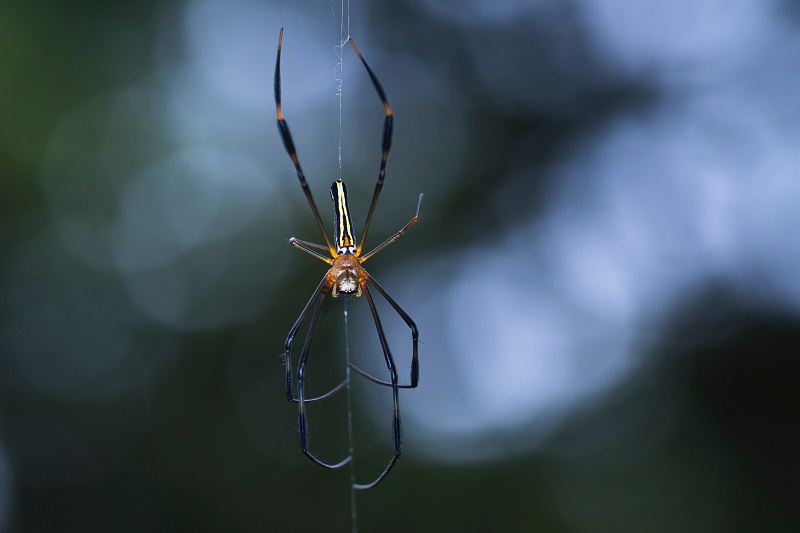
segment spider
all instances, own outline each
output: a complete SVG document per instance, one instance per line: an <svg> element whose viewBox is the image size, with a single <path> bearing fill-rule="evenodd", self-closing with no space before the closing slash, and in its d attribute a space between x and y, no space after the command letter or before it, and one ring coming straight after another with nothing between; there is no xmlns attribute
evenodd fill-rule
<svg viewBox="0 0 800 533"><path fill-rule="evenodd" d="M329 188L335 211L333 245L329 239L301 167L290 131L282 112L281 97L280 63L283 33L281 28L277 53L274 84L278 128L285 148L292 161L302 188L325 241L325 246L292 237L288 243L331 266L313 293L288 334L285 345L285 384L287 401L298 404L298 436L300 449L313 463L328 469L340 468L352 460L351 455L336 464L323 462L308 449L309 433L305 404L327 398L346 387L347 379L322 396L306 399L304 387L304 375L322 304L327 296L366 297L375 325L390 377L388 381L376 378L349 362L349 367L363 377L377 384L391 387L393 400L392 440L394 455L381 474L370 483L352 485L357 489L370 489L384 479L399 459L402 448L401 423L398 398L399 389L416 388L419 380L418 345L418 330L413 320L362 266L367 260L398 239L418 221L423 194L420 194L416 214L405 226L371 251L362 255L362 249L384 182L386 164L390 149L393 130L393 114L383 88L352 39L348 40L363 64L385 109L381 160L377 181L360 242L355 239L345 184L339 179ZM412 352L410 384L399 384L396 366L376 309L370 286L377 290L398 314L411 330ZM298 331L311 312L311 318L307 335L298 363L297 378L297 397L294 390L291 357L292 343ZM316 250L328 251L331 257L324 256Z"/></svg>

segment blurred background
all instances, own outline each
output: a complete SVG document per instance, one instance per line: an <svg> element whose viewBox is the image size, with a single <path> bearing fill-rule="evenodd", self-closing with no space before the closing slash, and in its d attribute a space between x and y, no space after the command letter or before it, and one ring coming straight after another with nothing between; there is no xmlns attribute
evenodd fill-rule
<svg viewBox="0 0 800 533"><path fill-rule="evenodd" d="M794 0L403 0L382 4L353 0L349 6L349 31L381 80L396 114L395 142L366 249L376 245L413 217L419 192L425 193L420 224L366 266L420 327L420 388L401 391L405 453L381 486L358 495L359 528L364 531L797 531L800 527L799 417L800 270L800 3ZM282 355L285 337L327 266L287 245L289 237L322 241L276 130L272 87L278 32L284 26L283 108L323 219L332 232L328 187L339 175L339 77L342 81L342 177L348 186L357 232L361 229L377 175L383 109L352 49L337 68L341 2L232 0L48 3L5 0L0 12L0 531L349 531L349 470L320 470L298 452L295 408L284 399ZM374 326L364 299L326 302L308 366L308 394L319 394L345 378L343 308L348 308L351 357L371 373L387 374ZM352 390L357 480L374 479L391 456L391 390L357 379ZM344 394L309 407L311 447L323 460L338 461L347 454L347 401ZM408 381L410 330L383 301L378 307L403 379Z"/></svg>

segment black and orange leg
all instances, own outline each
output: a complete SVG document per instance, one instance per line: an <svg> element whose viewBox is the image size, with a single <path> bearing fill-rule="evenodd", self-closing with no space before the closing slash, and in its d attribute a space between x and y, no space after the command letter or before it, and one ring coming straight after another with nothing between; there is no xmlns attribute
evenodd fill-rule
<svg viewBox="0 0 800 533"><path fill-rule="evenodd" d="M359 260L362 264L372 256L376 254L386 247L394 242L404 235L405 233L419 221L421 205L424 195L420 193L416 214L406 225L371 251L363 256L359 257Z"/></svg>
<svg viewBox="0 0 800 533"><path fill-rule="evenodd" d="M283 116L281 98L281 88L280 63L282 46L283 28L281 28L280 32L275 71L274 84L274 93L276 105L277 119L278 128L285 148L291 159L294 166L303 191L307 199L330 253L335 256L335 250L332 245L326 232L321 218L306 180L299 161L294 143L287 123Z"/></svg>
<svg viewBox="0 0 800 533"><path fill-rule="evenodd" d="M367 484L353 484L354 489L364 490L372 488L382 481L388 474L397 462L402 452L402 431L399 407L399 388L396 366L389 347L367 282L361 282L362 293L366 296L375 324L379 337L385 360L390 376L390 385L392 389L393 409L392 435L394 455L381 474L374 480Z"/></svg>
<svg viewBox="0 0 800 533"><path fill-rule="evenodd" d="M397 385L398 388L405 389L412 389L417 387L419 380L418 339L418 330L416 324L411 318L396 302L374 278L369 277L368 280L388 302L403 320L411 330L412 342L412 355L410 377L410 385ZM374 377L351 363L349 367L363 377L377 384L387 386L394 387L393 383ZM378 328L382 346L383 347L385 343L385 339L382 329ZM388 350L388 345L384 350ZM371 301L371 297L367 301Z"/></svg>
<svg viewBox="0 0 800 533"><path fill-rule="evenodd" d="M377 77L369 66L356 45L354 41L350 37L349 41L366 69L376 91L385 109L385 115L382 140L382 152L378 178L369 210L367 216L364 229L361 235L361 240L357 247L356 255L360 255L363 244L366 240L368 231L384 182L386 165L391 146L393 131L393 114L384 90Z"/></svg>
<svg viewBox="0 0 800 533"><path fill-rule="evenodd" d="M326 463L315 456L309 449L309 432L305 404L313 400L306 400L304 387L305 377L305 371L320 313L327 291L323 290L325 286L321 284L311 301L315 301L308 332L298 364L298 439L301 452L317 465L329 469L335 469L344 466L351 460L351 456L347 456L344 460L334 464ZM318 400L331 395L345 386L346 381L322 397L314 398Z"/></svg>
<svg viewBox="0 0 800 533"><path fill-rule="evenodd" d="M292 403L298 403L299 400L294 396L293 378L293 374L291 362L291 350L293 341L299 329L304 322L312 306L315 302L319 302L331 288L331 284L328 275L326 275L316 289L288 334L285 344L285 383L287 400ZM331 396L343 389L346 385L346 379L328 392L318 397L302 400L306 403L321 400ZM314 332L310 329L305 343L310 346L310 342Z"/></svg>

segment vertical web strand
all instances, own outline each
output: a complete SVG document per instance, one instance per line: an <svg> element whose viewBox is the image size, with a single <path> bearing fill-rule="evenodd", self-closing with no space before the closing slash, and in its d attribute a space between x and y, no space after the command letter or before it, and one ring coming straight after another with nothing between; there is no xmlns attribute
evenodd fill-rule
<svg viewBox="0 0 800 533"><path fill-rule="evenodd" d="M334 4L335 0L330 0L334 23L334 37L337 41L334 50L338 60L334 72L334 77L336 81L339 117L338 154L338 177L342 180L342 147L343 143L342 114L343 57L344 48L348 41L350 20L349 5L349 0L340 0L339 25L338 37L336 35L335 28L337 19ZM348 438L350 462L349 466L350 472L350 501L351 529L352 533L357 533L357 509L355 483L355 454L353 434L353 424L351 386L350 353L349 328L347 301L345 300L343 305L346 367L347 422L348 428Z"/></svg>
<svg viewBox="0 0 800 533"><path fill-rule="evenodd" d="M350 491L351 513L351 529L352 533L357 533L357 513L355 481L355 469L354 464L355 460L353 434L352 411L351 386L350 351L347 302L345 299L344 304L345 347L346 361L347 362L346 373L346 382L348 431L349 453L351 458L350 463Z"/></svg>
<svg viewBox="0 0 800 533"><path fill-rule="evenodd" d="M334 23L334 38L336 42L334 46L334 51L337 57L337 63L334 68L334 77L336 84L339 113L338 161L339 179L342 178L342 97L343 71L343 50L349 39L349 25L350 21L349 6L349 0L340 0L340 11L337 18L335 5L335 0L332 0L331 7ZM336 29L336 21L338 17L339 25L337 37Z"/></svg>

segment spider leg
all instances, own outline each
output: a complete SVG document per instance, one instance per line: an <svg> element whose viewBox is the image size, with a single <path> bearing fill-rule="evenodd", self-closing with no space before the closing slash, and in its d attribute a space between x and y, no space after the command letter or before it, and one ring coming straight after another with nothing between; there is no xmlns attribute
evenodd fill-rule
<svg viewBox="0 0 800 533"><path fill-rule="evenodd" d="M423 199L423 193L420 193L416 214L406 225L370 252L359 258L360 263L363 264L366 260L397 240L401 237L413 226L419 221L421 204Z"/></svg>
<svg viewBox="0 0 800 533"><path fill-rule="evenodd" d="M335 256L335 250L332 245L325 230L324 226L301 167L293 140L287 123L283 116L281 102L281 88L280 65L283 31L282 27L280 32L275 71L274 82L274 93L276 105L277 119L278 128L285 148L291 159L295 169L302 188L326 243L331 255Z"/></svg>
<svg viewBox="0 0 800 533"><path fill-rule="evenodd" d="M294 398L293 375L291 361L291 349L293 341L299 329L304 322L310 310L313 303L318 300L320 305L322 299L332 286L328 274L322 280L316 289L288 334L285 345L285 366L286 376L285 380L287 401L291 403L298 403L298 399ZM318 397L302 400L306 403L321 400L331 396L342 389L346 386L346 380L344 380L330 391ZM304 346L304 353L307 359L306 347L310 350L310 344L313 337L313 330L310 328L306 341L306 346ZM316 308L315 313L319 314Z"/></svg>
<svg viewBox="0 0 800 533"><path fill-rule="evenodd" d="M313 250L313 248L327 250L324 246L318 245L314 243L297 239L293 237L289 239L289 244L296 248L305 252L312 256L317 258L331 265L333 264L333 259L326 257L319 253Z"/></svg>
<svg viewBox="0 0 800 533"><path fill-rule="evenodd" d="M351 37L349 41L366 69L376 91L385 109L385 115L382 139L382 153L380 167L377 181L372 200L366 220L364 229L361 235L361 240L357 247L356 255L360 255L363 244L366 240L367 232L383 186L385 175L385 169L391 145L393 130L393 114L384 90L377 77L369 66L354 42Z"/></svg>
<svg viewBox="0 0 800 533"><path fill-rule="evenodd" d="M412 356L410 378L410 385L397 385L398 388L405 389L412 389L417 387L419 379L418 340L418 330L415 323L411 318L396 302L375 279L370 276L367 279L378 291L394 309L411 330L412 342ZM369 374L351 363L350 368L365 378L377 384L386 386L395 387L393 383L382 380ZM385 353L388 349L388 346L385 347L385 339L381 328L378 333L381 337L381 343ZM371 302L371 295L367 300ZM373 313L377 319L377 314Z"/></svg>
<svg viewBox="0 0 800 533"><path fill-rule="evenodd" d="M343 460L335 464L326 463L319 459L308 449L309 435L308 423L306 415L305 404L310 401L322 399L331 395L344 387L346 381L338 386L328 393L320 397L309 400L305 399L304 383L305 379L305 370L322 305L329 289L329 277L326 275L304 311L306 313L311 302L315 302L307 335L298 365L298 439L301 452L317 465L329 469L334 469L342 467L352 459L349 455Z"/></svg>
<svg viewBox="0 0 800 533"><path fill-rule="evenodd" d="M402 449L402 439L401 422L399 410L399 390L396 366L389 347L373 300L367 282L362 280L361 285L362 290L366 297L375 323L384 355L386 364L390 374L393 402L393 412L392 435L394 454L392 458L381 474L377 478L371 482L366 484L353 484L353 489L364 490L372 488L382 481L388 474L400 457Z"/></svg>

